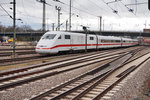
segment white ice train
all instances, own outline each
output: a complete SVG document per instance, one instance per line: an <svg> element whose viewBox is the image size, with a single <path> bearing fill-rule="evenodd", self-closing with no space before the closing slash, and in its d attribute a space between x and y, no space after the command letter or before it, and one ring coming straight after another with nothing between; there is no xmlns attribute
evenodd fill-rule
<svg viewBox="0 0 150 100"><path fill-rule="evenodd" d="M51 31L53 32L46 32L41 38L37 44L36 48L36 52L42 54L55 54L62 51L68 51L81 50L85 50L86 46L85 34L81 33L77 33L56 31ZM87 49L92 49L109 48L121 47L137 45L138 44L138 40L134 39L125 38L110 36L106 36L94 35L88 34L87 37Z"/></svg>

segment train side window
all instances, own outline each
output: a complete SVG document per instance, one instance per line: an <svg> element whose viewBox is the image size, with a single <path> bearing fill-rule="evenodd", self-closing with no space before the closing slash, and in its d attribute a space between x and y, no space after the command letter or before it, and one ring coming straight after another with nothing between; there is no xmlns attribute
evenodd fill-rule
<svg viewBox="0 0 150 100"><path fill-rule="evenodd" d="M104 40L101 40L102 43L104 43Z"/></svg>
<svg viewBox="0 0 150 100"><path fill-rule="evenodd" d="M57 38L60 39L61 39L61 35Z"/></svg>
<svg viewBox="0 0 150 100"><path fill-rule="evenodd" d="M55 38L56 34L46 34L41 38L44 39L49 39L50 40Z"/></svg>
<svg viewBox="0 0 150 100"><path fill-rule="evenodd" d="M90 40L94 40L94 37L90 37Z"/></svg>
<svg viewBox="0 0 150 100"><path fill-rule="evenodd" d="M101 41L102 40L98 39L98 42L101 43Z"/></svg>
<svg viewBox="0 0 150 100"><path fill-rule="evenodd" d="M65 39L70 39L70 35L65 35Z"/></svg>
<svg viewBox="0 0 150 100"><path fill-rule="evenodd" d="M116 40L117 43L122 42L120 40Z"/></svg>

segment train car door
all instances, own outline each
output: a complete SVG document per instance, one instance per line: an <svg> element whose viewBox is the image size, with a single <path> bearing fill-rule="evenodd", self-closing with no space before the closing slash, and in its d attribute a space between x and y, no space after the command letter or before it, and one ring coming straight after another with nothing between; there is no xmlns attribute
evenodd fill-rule
<svg viewBox="0 0 150 100"><path fill-rule="evenodd" d="M73 50L74 46L73 48L74 39L72 38L76 38L71 35L70 36L70 42L71 48L69 49Z"/></svg>
<svg viewBox="0 0 150 100"><path fill-rule="evenodd" d="M65 39L66 49L69 50L72 48L71 41L71 35L65 35Z"/></svg>
<svg viewBox="0 0 150 100"><path fill-rule="evenodd" d="M121 36L121 40L120 44L121 42L121 48L123 44L123 40Z"/></svg>
<svg viewBox="0 0 150 100"><path fill-rule="evenodd" d="M96 50L98 50L98 36L96 34Z"/></svg>

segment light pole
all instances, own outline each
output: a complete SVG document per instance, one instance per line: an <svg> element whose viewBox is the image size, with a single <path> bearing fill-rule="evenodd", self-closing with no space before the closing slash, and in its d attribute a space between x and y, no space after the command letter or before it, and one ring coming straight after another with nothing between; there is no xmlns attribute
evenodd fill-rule
<svg viewBox="0 0 150 100"><path fill-rule="evenodd" d="M68 20L66 20L66 31L68 31Z"/></svg>
<svg viewBox="0 0 150 100"><path fill-rule="evenodd" d="M16 50L16 0L13 0L13 33L14 31L13 36L13 54L15 58L16 53L15 48Z"/></svg>
<svg viewBox="0 0 150 100"><path fill-rule="evenodd" d="M150 11L150 0L148 0L148 8Z"/></svg>
<svg viewBox="0 0 150 100"><path fill-rule="evenodd" d="M54 31L55 23L52 23L52 31Z"/></svg>
<svg viewBox="0 0 150 100"><path fill-rule="evenodd" d="M71 0L70 0L70 4L69 15L69 31L71 31Z"/></svg>
<svg viewBox="0 0 150 100"><path fill-rule="evenodd" d="M61 7L56 6L56 10L58 10L58 24L57 31L60 31L60 16L61 12L60 14L61 8Z"/></svg>
<svg viewBox="0 0 150 100"><path fill-rule="evenodd" d="M42 3L43 1L43 26L42 24L43 30L43 35L45 32L45 2L46 4L45 0L41 0Z"/></svg>
<svg viewBox="0 0 150 100"><path fill-rule="evenodd" d="M46 29L45 18L45 8L46 8L45 4L49 5L50 7L51 5L45 2L47 1L44 0L35 0L41 3L43 3L43 17L42 30L43 35L44 34Z"/></svg>
<svg viewBox="0 0 150 100"><path fill-rule="evenodd" d="M102 16L98 16L100 20L99 25L100 25L100 29L99 32L100 30L100 35L103 35L101 33L102 21Z"/></svg>
<svg viewBox="0 0 150 100"><path fill-rule="evenodd" d="M83 26L83 30L85 31L85 52L87 52L87 36L88 32L87 27Z"/></svg>
<svg viewBox="0 0 150 100"><path fill-rule="evenodd" d="M103 20L103 32L105 27L104 26L104 21L106 20Z"/></svg>

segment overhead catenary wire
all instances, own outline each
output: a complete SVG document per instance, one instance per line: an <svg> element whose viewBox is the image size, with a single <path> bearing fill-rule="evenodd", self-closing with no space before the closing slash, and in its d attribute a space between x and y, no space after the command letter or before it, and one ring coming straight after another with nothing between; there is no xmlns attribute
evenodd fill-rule
<svg viewBox="0 0 150 100"><path fill-rule="evenodd" d="M103 0L102 0L104 4L105 3L113 12L114 13L118 15L118 11L114 9L110 6L109 7L108 3Z"/></svg>
<svg viewBox="0 0 150 100"><path fill-rule="evenodd" d="M96 17L98 16L94 14L92 14L86 11L72 6L72 8L73 8L80 11L93 16ZM39 18L40 17L33 16L27 14L26 16ZM114 12L114 13L118 13L118 11L116 11L112 8L109 6ZM65 5L69 6L69 5L60 1L59 2ZM57 1L59 0L55 0L53 1ZM47 2L47 4L48 4L48 3ZM24 13L24 15L25 15L25 14ZM42 18L40 18L40 19L41 19Z"/></svg>
<svg viewBox="0 0 150 100"><path fill-rule="evenodd" d="M56 27L57 28L64 24L68 19L69 21L69 18L66 19L66 20ZM71 14L72 17L74 14Z"/></svg>
<svg viewBox="0 0 150 100"><path fill-rule="evenodd" d="M137 0L135 0L136 5L135 10L135 15L137 12Z"/></svg>
<svg viewBox="0 0 150 100"><path fill-rule="evenodd" d="M72 14L74 13L80 16L85 16L87 14L92 16L97 17L97 14L99 14L94 12L90 12L88 9L89 8L84 5L87 9L85 9L84 8L82 5L81 8L75 5L74 6L73 4L72 9L73 7ZM28 14L26 11L20 11L22 12L18 12L17 14L22 15L23 19L25 15L26 16L37 19L43 19L37 14L33 14L29 12ZM130 8L132 7L129 7L133 5L135 9L135 6L145 4L147 4L147 2L129 2L129 4L123 0L122 1L124 4L125 5L129 8ZM115 10L117 15L121 13L119 13L120 11L120 9L116 9L113 5L113 2L111 6L111 3L110 5L106 5L109 6L107 7L105 6L104 9L106 9L106 11L111 11L112 9L115 14ZM98 7L99 6L99 7L99 9L97 8L98 10L96 11L99 12L98 11L100 8L102 8L98 5L100 3L104 5L102 2L102 0L98 1L98 0L96 1L98 2L93 2L95 1L93 0L89 0L87 1L92 2L94 3L89 3L93 6L94 6ZM64 10L62 11L67 12L69 11L67 10L69 5L68 5L67 1L63 0L65 1L61 0L64 2L65 2L65 4L61 3L62 7L64 7ZM48 3L52 5L53 8L55 4L54 4L50 1L54 1L52 0L46 0ZM7 11L11 16L11 11L7 10L5 6L3 6ZM121 8L122 9L124 8L122 4L120 2L119 5ZM63 14L66 16L64 17L63 15L62 19L64 18L65 20L68 13ZM76 2L81 5L84 3L82 2ZM48 16L50 20L54 20L51 18L50 17L52 16ZM27 10L28 12L28 8L26 7L29 7L25 5ZM136 15L136 12L134 8L134 12L133 14L135 13ZM35 11L39 11L39 8L35 8L38 9ZM26 4L26 2L25 2L26 0L24 0L24 4ZM105 13L105 12L101 14L104 15L105 15ZM108 0L103 0L104 1L110 1ZM116 1L114 0L109 0L112 1ZM139 0L135 0L133 1L137 1ZM108 9L108 7L109 7L111 9ZM73 8L75 7L78 9ZM8 13L7 16L9 16ZM55 16L54 13L53 16ZM118 1L120 0L115 0ZM107 3L109 2L104 2ZM8 4L7 7L9 6ZM62 6L65 5L67 6ZM50 13L49 10L48 12ZM30 6L32 6L31 4ZM117 4L116 6L118 6ZM78 12L79 11L81 12ZM82 15L83 14L85 15Z"/></svg>
<svg viewBox="0 0 150 100"><path fill-rule="evenodd" d="M81 9L77 8L73 6L70 7L73 8L77 10L87 14L92 16L97 17L97 15L93 14ZM70 6L70 5L63 2L61 2L63 5Z"/></svg>
<svg viewBox="0 0 150 100"><path fill-rule="evenodd" d="M123 0L117 0L113 1L107 2L107 4L115 3Z"/></svg>
<svg viewBox="0 0 150 100"><path fill-rule="evenodd" d="M27 11L25 11L25 9L24 5L23 0L22 1L22 2L24 9L25 12L24 12L18 10L18 8L16 14L22 15L33 18L42 19L42 17L39 17L31 15L28 14ZM12 19L13 19L10 13L9 15L9 12L11 11L7 11L1 4L0 7L1 9L2 7L3 12L4 10L7 15L8 16ZM52 6L50 4L46 3L47 5ZM10 4L9 2L8 4ZM12 11L11 13L13 13ZM18 20L17 18L16 20Z"/></svg>
<svg viewBox="0 0 150 100"><path fill-rule="evenodd" d="M139 5L148 4L148 2L140 2L142 3L138 3L126 4L126 6Z"/></svg>
<svg viewBox="0 0 150 100"><path fill-rule="evenodd" d="M9 16L7 15L0 15L1 16Z"/></svg>
<svg viewBox="0 0 150 100"><path fill-rule="evenodd" d="M18 14L26 16L39 19L43 19L40 17L29 15L28 15L18 10L19 11L15 13ZM1 4L0 6L2 9L7 15L4 16L8 16L12 19L13 19L10 13L9 12L11 11L7 11ZM11 13L13 13L12 11ZM16 20L18 20L17 18ZM18 13L18 12L19 12L20 13ZM20 19L19 18L19 20L20 20Z"/></svg>
<svg viewBox="0 0 150 100"><path fill-rule="evenodd" d="M1 5L5 5L10 4L12 3L0 3Z"/></svg>
<svg viewBox="0 0 150 100"><path fill-rule="evenodd" d="M76 8L77 7L72 6L71 7L77 10L85 13L89 15L91 15L95 17L98 17L96 16L98 15L92 14L84 10ZM61 2L63 5L69 6L71 6L67 4L63 2ZM75 13L71 13L71 16L75 15L73 14ZM65 20L61 25L66 22ZM76 14L74 14L77 16L80 16ZM68 19L67 18L67 20L68 20ZM58 27L59 27L59 26L58 25Z"/></svg>
<svg viewBox="0 0 150 100"><path fill-rule="evenodd" d="M10 14L9 13L0 3L0 6L2 9L7 15L8 16L12 19L13 19L12 15ZM15 19L21 21L23 20L20 19Z"/></svg>
<svg viewBox="0 0 150 100"><path fill-rule="evenodd" d="M28 15L29 15L26 10L24 4L24 0L22 0L22 6L24 10L24 12ZM27 21L24 20L26 25L27 25ZM29 20L28 16L26 16L27 20ZM25 30L26 30L26 29L25 28Z"/></svg>
<svg viewBox="0 0 150 100"><path fill-rule="evenodd" d="M80 4L76 1L74 1L74 4L76 4L80 6L81 7L83 8L81 9L80 9L76 7L73 6L74 10L76 10L88 15L95 17L97 17L97 15L95 14L92 13L94 12L90 13L90 11L86 9L88 8L84 6L85 5Z"/></svg>
<svg viewBox="0 0 150 100"><path fill-rule="evenodd" d="M4 7L0 4L0 6L7 15L12 19L14 19L12 17Z"/></svg>
<svg viewBox="0 0 150 100"><path fill-rule="evenodd" d="M92 0L87 0L97 6L99 8L107 12L108 11L104 9L99 5Z"/></svg>
<svg viewBox="0 0 150 100"><path fill-rule="evenodd" d="M70 5L72 9L73 8L82 12L87 13L85 14L91 15L95 17L97 16L93 14L91 14L88 12L77 8L71 5L65 3L58 0L52 0L58 2L62 4L70 7ZM64 23L64 21L61 25L60 23L60 26L57 27L59 27ZM72 17L72 13L71 11L71 15ZM69 19L70 19L70 18L69 17ZM65 22L66 22L66 21L65 20ZM71 26L71 25L70 24L70 26ZM71 30L71 29L70 28L70 30Z"/></svg>
<svg viewBox="0 0 150 100"><path fill-rule="evenodd" d="M125 5L122 1L120 1L123 6L124 4L124 8L125 6L128 10L128 11L132 13L136 16L136 13L135 15L134 10Z"/></svg>

